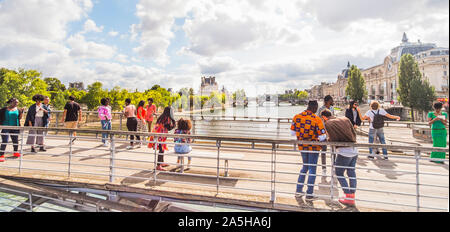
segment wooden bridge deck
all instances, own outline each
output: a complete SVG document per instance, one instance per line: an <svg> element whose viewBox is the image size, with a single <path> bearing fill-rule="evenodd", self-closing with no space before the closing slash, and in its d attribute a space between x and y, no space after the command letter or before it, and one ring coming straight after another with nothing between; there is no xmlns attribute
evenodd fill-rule
<svg viewBox="0 0 450 232"><path fill-rule="evenodd" d="M131 192L196 201L204 201L281 210L314 211L337 211L341 210L374 211L416 211L415 207L401 206L393 204L416 205L416 197L396 194L394 192L416 195L416 184L401 184L389 182L399 182L416 183L416 164L414 159L394 158L371 161L362 156L357 161L357 177L364 180L358 180L357 209L345 209L335 201L330 201L330 176L326 184L318 176L315 183L323 185L315 188L315 194L325 196L311 202L298 201L291 194L295 192L295 185L301 165L300 153L296 152L278 151L277 154L276 181L281 183L276 183L277 196L274 203L270 203L271 173L258 172L271 170L271 151L230 149L222 148L220 153L243 154L245 160L254 160L260 162L255 162L234 160L230 161L230 177L223 177L224 169L221 170L219 195L216 191L217 175L217 163L216 159L193 158L191 169L180 175L175 165L168 166L168 172L157 172L157 179L155 183L153 169L154 151L145 147L129 151L124 148L129 144L125 142L117 143L115 157L115 175L114 182L109 182L110 164L110 152L108 147L101 147L99 141L77 140L72 150L71 173L69 178L68 171L69 149L67 145L68 141L55 138L47 138L46 142L48 151L31 154L25 154L22 158L22 169L19 174L20 160L8 154L6 162L0 164L0 178L32 182L64 184L89 188ZM420 194L426 196L438 196L445 199L421 198L420 204L427 207L448 209L448 189L449 177L448 164L437 164L420 160L420 173L437 173L441 175L420 175L420 184L447 186L441 187L420 186ZM193 156L197 152L217 154L217 149L204 147L194 147ZM174 164L178 158L165 156L165 162ZM335 199L342 193L340 187L333 190ZM317 174L321 175L321 167L317 168ZM327 175L330 175L330 167L327 167ZM253 181L253 180L264 180L267 182ZM420 211L437 211L432 209ZM223 160L219 166L223 167ZM387 202L382 204L373 202ZM388 193L378 191L390 191Z"/></svg>

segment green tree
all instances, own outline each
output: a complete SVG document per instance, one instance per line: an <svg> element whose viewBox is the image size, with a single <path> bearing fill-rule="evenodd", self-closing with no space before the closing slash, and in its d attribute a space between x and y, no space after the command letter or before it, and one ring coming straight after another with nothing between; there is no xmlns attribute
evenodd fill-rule
<svg viewBox="0 0 450 232"><path fill-rule="evenodd" d="M65 91L66 89L65 85L57 78L49 77L45 78L44 79L48 86L47 90L50 91Z"/></svg>
<svg viewBox="0 0 450 232"><path fill-rule="evenodd" d="M415 121L414 114L415 109L421 111L430 110L432 102L436 97L435 90L431 87L427 81L422 81L422 75L419 68L417 63L414 58L411 54L406 54L401 57L399 71L399 87L397 91L398 92L399 100L404 106L411 108L411 115L412 121Z"/></svg>
<svg viewBox="0 0 450 232"><path fill-rule="evenodd" d="M297 94L297 98L300 100L304 100L308 98L308 93L305 91L301 91Z"/></svg>
<svg viewBox="0 0 450 232"><path fill-rule="evenodd" d="M352 99L361 103L363 99L367 97L367 92L364 78L362 77L360 69L355 65L351 65L350 72L346 89L346 95L348 96Z"/></svg>
<svg viewBox="0 0 450 232"><path fill-rule="evenodd" d="M88 90L87 94L83 97L81 102L86 104L89 110L92 110L96 108L100 105L100 100L103 98L107 97L107 91L103 90L102 87L102 83L100 82L94 82L94 83L88 86L87 90Z"/></svg>

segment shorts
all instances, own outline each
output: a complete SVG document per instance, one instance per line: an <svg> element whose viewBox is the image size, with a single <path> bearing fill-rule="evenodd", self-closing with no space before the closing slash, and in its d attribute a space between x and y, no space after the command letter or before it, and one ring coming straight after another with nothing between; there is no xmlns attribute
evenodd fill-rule
<svg viewBox="0 0 450 232"><path fill-rule="evenodd" d="M65 127L71 129L77 129L78 123L78 121L66 121L65 123Z"/></svg>

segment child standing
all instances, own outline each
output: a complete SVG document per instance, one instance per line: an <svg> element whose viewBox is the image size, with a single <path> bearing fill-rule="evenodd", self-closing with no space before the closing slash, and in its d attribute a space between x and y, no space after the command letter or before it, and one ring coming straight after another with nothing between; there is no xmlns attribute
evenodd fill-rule
<svg viewBox="0 0 450 232"><path fill-rule="evenodd" d="M190 138L183 139L185 138L174 138L175 145L174 150L175 148L175 153L180 154L187 154L191 152L193 148L188 144L192 142ZM175 134L186 134L190 135L190 131L192 127L191 121L186 119L186 121L182 117L177 123L178 127L175 131ZM188 155L188 165L187 169L190 169L191 159L190 155L189 157ZM176 163L180 163L181 159L185 159L183 158L185 157L179 156Z"/></svg>

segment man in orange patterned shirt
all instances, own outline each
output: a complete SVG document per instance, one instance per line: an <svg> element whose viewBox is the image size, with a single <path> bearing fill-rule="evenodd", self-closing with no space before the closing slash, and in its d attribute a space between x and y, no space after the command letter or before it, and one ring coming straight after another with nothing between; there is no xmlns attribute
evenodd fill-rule
<svg viewBox="0 0 450 232"><path fill-rule="evenodd" d="M295 116L292 123L291 128L292 133L294 133L299 141L324 141L326 138L326 131L322 121L318 116L313 113L317 111L318 105L317 101L309 101L307 110ZM309 178L308 176L306 199L314 199L313 193L316 175L317 164L319 153L321 146L317 145L300 144L298 145L303 161L303 166L300 172L297 185L296 197L300 197L305 194L303 192L303 187L306 175L309 171Z"/></svg>

